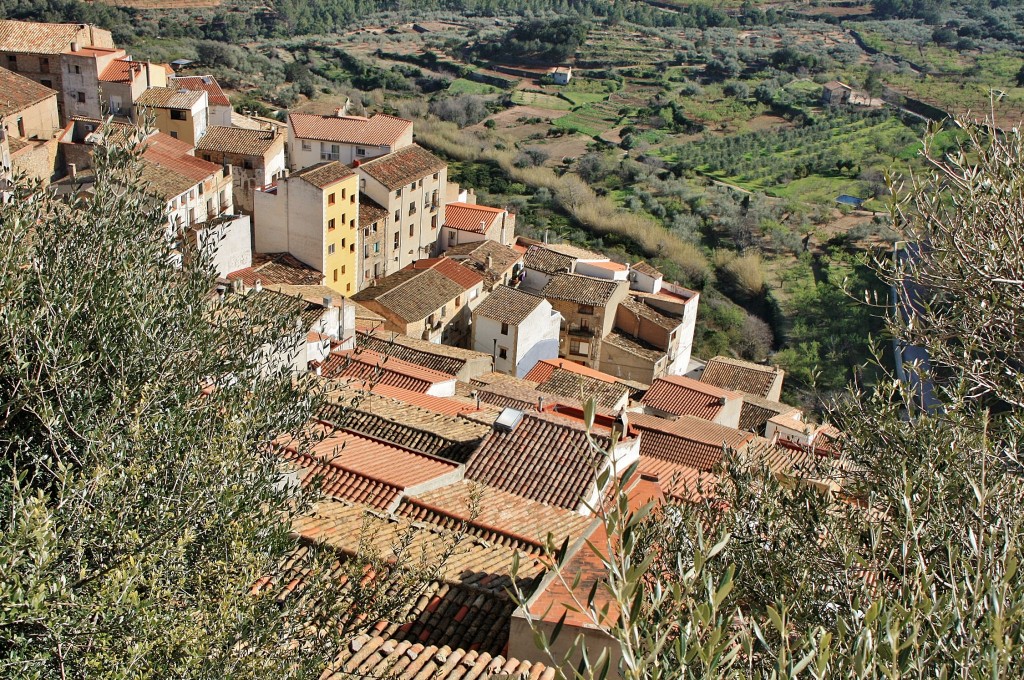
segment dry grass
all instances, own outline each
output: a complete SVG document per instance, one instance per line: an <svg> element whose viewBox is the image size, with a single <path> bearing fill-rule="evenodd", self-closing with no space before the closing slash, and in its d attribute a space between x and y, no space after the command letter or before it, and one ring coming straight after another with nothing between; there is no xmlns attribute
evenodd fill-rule
<svg viewBox="0 0 1024 680"><path fill-rule="evenodd" d="M416 138L419 143L454 158L465 161L487 161L495 163L512 179L535 189L544 187L548 189L562 208L578 222L597 235L616 235L631 240L650 258L663 258L676 262L692 280L701 280L708 271L708 264L704 256L695 246L672 235L660 224L649 217L625 211L607 198L598 196L591 187L575 174L557 175L552 169L543 167L518 168L513 163L516 154L515 150L495 148L496 138L494 134L463 130L453 124L431 119L416 120Z"/></svg>
<svg viewBox="0 0 1024 680"><path fill-rule="evenodd" d="M740 256L731 251L717 250L714 255L714 265L723 277L732 285L736 292L753 299L760 297L766 292L766 286L763 262L759 253L748 253Z"/></svg>

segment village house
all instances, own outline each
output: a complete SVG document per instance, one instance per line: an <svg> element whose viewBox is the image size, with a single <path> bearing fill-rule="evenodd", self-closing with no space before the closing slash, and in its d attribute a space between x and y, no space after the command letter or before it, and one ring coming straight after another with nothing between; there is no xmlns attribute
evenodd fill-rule
<svg viewBox="0 0 1024 680"><path fill-rule="evenodd" d="M57 143L54 139L55 132L59 132L57 92L34 81L4 68L0 68L0 90L4 93L0 105L0 174L7 183L17 173L25 173L28 177L48 183L53 174L57 152Z"/></svg>
<svg viewBox="0 0 1024 680"><path fill-rule="evenodd" d="M403 360L430 369L453 375L460 381L468 382L478 376L493 371L493 361L491 355L469 349L434 343L422 339L377 328L360 333L359 341L360 347Z"/></svg>
<svg viewBox="0 0 1024 680"><path fill-rule="evenodd" d="M777 366L768 366L722 356L717 356L708 360L700 377L700 381L725 389L739 391L771 401L779 402L785 372Z"/></svg>
<svg viewBox="0 0 1024 680"><path fill-rule="evenodd" d="M168 79L167 87L171 89L192 91L196 92L203 91L207 93L208 109L208 121L210 126L232 127L233 123L232 116L233 108L229 99L215 78L210 75L196 75L194 76L173 76Z"/></svg>
<svg viewBox="0 0 1024 680"><path fill-rule="evenodd" d="M491 291L502 285L514 287L519 284L523 273L523 254L508 246L504 246L489 240L464 243L447 249L444 255L475 271L484 278L484 291Z"/></svg>
<svg viewBox="0 0 1024 680"><path fill-rule="evenodd" d="M210 162L231 166L232 170L234 203L240 211L252 215L254 208L254 194L256 190L271 184L282 178L286 172L285 163L284 134L274 129L256 130L212 125L196 145L196 155Z"/></svg>
<svg viewBox="0 0 1024 680"><path fill-rule="evenodd" d="M227 274L224 278L229 281L240 281L244 286L251 287L259 283L265 286L285 285L306 286L322 286L325 282L323 273L298 260L288 253L254 253L248 265Z"/></svg>
<svg viewBox="0 0 1024 680"><path fill-rule="evenodd" d="M602 341L613 329L618 305L628 294L628 285L622 281L614 282L572 274L554 274L540 293L564 319L560 337L559 356L596 369L600 362Z"/></svg>
<svg viewBox="0 0 1024 680"><path fill-rule="evenodd" d="M629 293L615 311L615 329L602 345L601 369L622 378L648 385L663 375L678 375L686 372L690 359L698 305L699 293L674 286L664 286L655 294Z"/></svg>
<svg viewBox="0 0 1024 680"><path fill-rule="evenodd" d="M386 210L390 217L385 245L390 255L386 270L394 272L421 258L435 254L439 230L445 219L445 207L441 197L447 182L447 163L419 146L411 145L389 154L355 165L354 169L360 176L360 191Z"/></svg>
<svg viewBox="0 0 1024 680"><path fill-rule="evenodd" d="M340 111L337 115L321 115L293 113L288 116L288 148L290 169L295 170L326 161L339 161L347 165L385 155L413 144L413 125L411 121L380 113L367 117L341 115Z"/></svg>
<svg viewBox="0 0 1024 680"><path fill-rule="evenodd" d="M718 388L684 376L672 375L657 379L650 387L641 400L645 413L671 419L680 416L688 415L738 430L743 400L743 395L738 392Z"/></svg>
<svg viewBox="0 0 1024 680"><path fill-rule="evenodd" d="M74 49L87 46L97 48L115 49L110 32L87 24L24 22L4 19L0 21L0 66L15 72L59 93L64 93L64 72L61 55ZM67 121L63 97L57 100L60 123Z"/></svg>
<svg viewBox="0 0 1024 680"><path fill-rule="evenodd" d="M524 287L533 291L541 291L554 275L564 273L583 273L576 270L580 264L609 263L608 257L568 244L550 244L523 237L517 237L517 247L525 249L524 259L525 273L522 283ZM598 268L601 273L597 278L616 280L605 271Z"/></svg>
<svg viewBox="0 0 1024 680"><path fill-rule="evenodd" d="M326 285L346 295L352 295L356 289L357 265L356 258L358 234L358 178L350 168L338 162L321 163L281 179L276 184L254 193L254 239L257 252L288 252L301 261L326 274Z"/></svg>
<svg viewBox="0 0 1024 680"><path fill-rule="evenodd" d="M208 129L208 97L207 92L156 87L146 90L135 102L135 120L142 124L151 124L157 129L194 147Z"/></svg>
<svg viewBox="0 0 1024 680"><path fill-rule="evenodd" d="M79 117L99 118L111 115L135 121L134 103L150 87L166 87L169 68L165 65L133 60L123 49L91 46L82 46L75 44L61 55L63 92L63 110L66 118Z"/></svg>
<svg viewBox="0 0 1024 680"><path fill-rule="evenodd" d="M489 240L508 247L514 241L515 215L506 210L473 204L456 202L445 205L445 219L438 241L438 250L442 252L461 244Z"/></svg>
<svg viewBox="0 0 1024 680"><path fill-rule="evenodd" d="M483 278L447 257L420 260L380 280L376 284L354 294L351 299L386 318L383 329L433 342L456 346L468 341L471 313L482 293Z"/></svg>
<svg viewBox="0 0 1024 680"><path fill-rule="evenodd" d="M456 376L437 371L363 348L352 350L337 350L332 352L319 370L322 377L329 379L343 379L367 386L381 384L421 393L429 396L446 397L455 395Z"/></svg>
<svg viewBox="0 0 1024 680"><path fill-rule="evenodd" d="M476 351L489 353L493 356L494 371L506 373L522 379L540 359L557 359L562 316L544 298L505 286L499 286L491 292L473 312L472 331L472 346Z"/></svg>
<svg viewBox="0 0 1024 680"><path fill-rule="evenodd" d="M195 252L201 253L210 258L210 265L218 278L226 277L233 272L252 265L251 230L251 218L245 215L241 216L228 214L194 224L184 235L195 245Z"/></svg>
<svg viewBox="0 0 1024 680"><path fill-rule="evenodd" d="M583 404L592 397L598 408L610 413L616 413L628 406L631 391L628 386L612 375L563 358L540 360L525 377L526 380L536 382L538 390L551 394L564 399L568 399Z"/></svg>
<svg viewBox="0 0 1024 680"><path fill-rule="evenodd" d="M557 85L567 85L571 80L573 76L573 72L572 67L561 66L555 67L550 72L553 83Z"/></svg>

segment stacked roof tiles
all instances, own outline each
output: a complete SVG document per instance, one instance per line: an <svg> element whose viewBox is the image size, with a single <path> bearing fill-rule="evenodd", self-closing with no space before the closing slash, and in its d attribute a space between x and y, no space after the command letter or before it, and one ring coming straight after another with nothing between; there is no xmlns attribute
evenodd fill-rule
<svg viewBox="0 0 1024 680"><path fill-rule="evenodd" d="M411 145L394 152L362 163L359 168L361 172L374 179L392 192L428 175L437 173L445 169L447 165L444 161L417 145Z"/></svg>
<svg viewBox="0 0 1024 680"><path fill-rule="evenodd" d="M4 93L0 99L0 116L5 116L20 111L48 98L56 96L56 91L42 85L9 70L0 67L0 92Z"/></svg>
<svg viewBox="0 0 1024 680"><path fill-rule="evenodd" d="M520 324L544 302L543 298L523 291L505 286L499 286L477 307L474 313L482 317L515 326Z"/></svg>
<svg viewBox="0 0 1024 680"><path fill-rule="evenodd" d="M395 144L410 131L413 125L411 121L384 114L376 114L368 118L352 116L332 116L294 113L289 115L289 122L296 138L372 146L390 146Z"/></svg>
<svg viewBox="0 0 1024 680"><path fill-rule="evenodd" d="M210 126L205 134L197 143L196 147L197 151L212 151L244 155L263 156L278 139L279 134L272 130L262 130L217 126Z"/></svg>
<svg viewBox="0 0 1024 680"><path fill-rule="evenodd" d="M176 109L191 109L202 97L202 92L180 89L154 87L146 90L134 101L137 107L146 107Z"/></svg>
<svg viewBox="0 0 1024 680"><path fill-rule="evenodd" d="M321 368L321 374L326 378L342 378L361 381L368 384L377 383L423 393L427 393L436 385L450 381L454 384L454 376L427 368L369 350L362 349L355 351L334 351Z"/></svg>
<svg viewBox="0 0 1024 680"><path fill-rule="evenodd" d="M489 288L493 288L501 279L502 275L513 267L523 257L519 252L512 248L490 240L482 240L452 246L445 251L446 256L456 261L481 275Z"/></svg>
<svg viewBox="0 0 1024 680"><path fill-rule="evenodd" d="M227 279L232 280L240 280L247 286L254 286L257 281L267 284L302 285L320 285L325 281L322 273L303 263L288 253L253 254L251 266L228 274Z"/></svg>
<svg viewBox="0 0 1024 680"><path fill-rule="evenodd" d="M177 76L169 79L169 85L176 89L183 89L196 92L205 91L208 96L208 101L210 105L219 106L231 106L230 101L215 78L206 74L205 76Z"/></svg>
<svg viewBox="0 0 1024 680"><path fill-rule="evenodd" d="M599 306L606 304L613 295L621 283L572 274L555 274L545 286L541 293L544 298L563 300L580 304Z"/></svg>
<svg viewBox="0 0 1024 680"><path fill-rule="evenodd" d="M497 218L504 213L502 209L479 205L455 202L447 204L445 208L445 227L461 231L483 234L492 226Z"/></svg>
<svg viewBox="0 0 1024 680"><path fill-rule="evenodd" d="M714 420L723 408L725 399L742 399L742 394L709 385L683 376L665 376L655 381L641 400L644 405L657 410L677 415L692 415L705 420Z"/></svg>
<svg viewBox="0 0 1024 680"><path fill-rule="evenodd" d="M778 398L783 374L781 368L758 364L722 356L716 356L708 361L700 378L702 382L724 389L743 392L767 399Z"/></svg>

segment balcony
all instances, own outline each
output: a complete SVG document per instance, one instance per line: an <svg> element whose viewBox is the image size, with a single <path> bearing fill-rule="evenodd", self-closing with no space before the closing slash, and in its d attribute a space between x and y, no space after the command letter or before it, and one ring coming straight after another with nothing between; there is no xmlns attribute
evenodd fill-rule
<svg viewBox="0 0 1024 680"><path fill-rule="evenodd" d="M581 337L586 337L590 338L595 336L594 328L577 326L575 327L571 327L567 332L568 336Z"/></svg>

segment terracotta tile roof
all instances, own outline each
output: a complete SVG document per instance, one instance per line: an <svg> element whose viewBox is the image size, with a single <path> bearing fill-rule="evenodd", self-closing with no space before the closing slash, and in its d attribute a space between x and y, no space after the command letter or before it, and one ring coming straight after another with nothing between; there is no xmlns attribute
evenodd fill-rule
<svg viewBox="0 0 1024 680"><path fill-rule="evenodd" d="M368 118L348 116L320 115L293 113L287 118L296 138L317 140L369 146L393 146L413 127L411 121L379 113Z"/></svg>
<svg viewBox="0 0 1024 680"><path fill-rule="evenodd" d="M447 257L425 258L412 263L407 267L417 270L432 269L442 274L467 290L483 282L483 276Z"/></svg>
<svg viewBox="0 0 1024 680"><path fill-rule="evenodd" d="M606 262L592 262L587 264L592 266L611 271L628 271L628 265L611 261Z"/></svg>
<svg viewBox="0 0 1024 680"><path fill-rule="evenodd" d="M474 315L515 326L521 323L544 302L544 298L502 285L494 289L474 311Z"/></svg>
<svg viewBox="0 0 1024 680"><path fill-rule="evenodd" d="M545 244L541 247L574 259L593 260L597 261L608 260L607 257L598 253L566 243L557 243L553 244Z"/></svg>
<svg viewBox="0 0 1024 680"><path fill-rule="evenodd" d="M321 285L324 281L324 275L315 269L303 263L287 253L273 253L269 254L254 254L251 266L231 273L226 276L230 280L240 280L247 286L254 286L257 280L267 284L308 285Z"/></svg>
<svg viewBox="0 0 1024 680"><path fill-rule="evenodd" d="M57 92L34 81L4 68L0 68L0 116L6 116L29 107L50 97L55 97Z"/></svg>
<svg viewBox="0 0 1024 680"><path fill-rule="evenodd" d="M364 193L360 192L359 197L359 225L361 228L386 219L389 212Z"/></svg>
<svg viewBox="0 0 1024 680"><path fill-rule="evenodd" d="M617 383L595 378L581 373L560 368L556 368L547 379L540 383L537 389L544 392L570 398L578 402L584 402L592 396L598 405L606 409L613 409L628 403L628 389Z"/></svg>
<svg viewBox="0 0 1024 680"><path fill-rule="evenodd" d="M697 469L687 465L641 454L640 463L638 469L639 473L656 481L666 496L675 501L692 502L708 496L713 496L717 490L718 476Z"/></svg>
<svg viewBox="0 0 1024 680"><path fill-rule="evenodd" d="M446 168L447 163L421 147L414 144L388 154L366 161L359 166L360 173L371 177L390 190L394 191L428 175L435 174Z"/></svg>
<svg viewBox="0 0 1024 680"><path fill-rule="evenodd" d="M97 79L104 82L113 82L126 84L132 82L143 73L146 67L145 62L141 62L128 59L114 59L104 70Z"/></svg>
<svg viewBox="0 0 1024 680"><path fill-rule="evenodd" d="M310 432L315 438L303 453L324 464L339 468L354 475L364 476L375 483L405 489L444 477L456 471L458 467L455 463L397 446L372 438L321 423L315 423L310 426ZM299 452L295 439L285 438L277 443L286 452L285 457L295 457Z"/></svg>
<svg viewBox="0 0 1024 680"><path fill-rule="evenodd" d="M646 406L677 415L692 415L707 420L714 420L723 407L722 399L739 399L743 397L740 393L721 389L683 376L665 376L654 382L641 401Z"/></svg>
<svg viewBox="0 0 1024 680"><path fill-rule="evenodd" d="M629 294L622 302L622 306L634 313L639 317L648 321L667 331L671 331L679 327L682 323L682 318L677 316L669 315L656 309L645 302L641 299Z"/></svg>
<svg viewBox="0 0 1024 680"><path fill-rule="evenodd" d="M494 542L522 538L543 549L548 533L552 535L556 544L560 544L567 537L574 539L584 534L594 521L594 517L581 515L573 511L541 503L504 491L470 481L465 480L460 482L404 498L396 510L397 514L442 525L456 521L470 521L477 526L490 527L495 531ZM472 503L474 512L470 510Z"/></svg>
<svg viewBox="0 0 1024 680"><path fill-rule="evenodd" d="M466 231L481 234L485 233L493 224L496 219L505 211L501 209L486 206L456 202L445 205L445 227L461 231Z"/></svg>
<svg viewBox="0 0 1024 680"><path fill-rule="evenodd" d="M141 178L144 183L148 184L154 193L167 200L174 198L221 171L221 166L195 157L190 154L192 147L187 143L177 140L162 132L158 132L147 139L144 144Z"/></svg>
<svg viewBox="0 0 1024 680"><path fill-rule="evenodd" d="M722 356L717 356L708 360L700 379L701 381L724 389L740 391L766 398L770 392L776 380L782 377L783 371L777 367L763 365Z"/></svg>
<svg viewBox="0 0 1024 680"><path fill-rule="evenodd" d="M364 503L372 507L383 510L391 506L400 497L403 488L376 478L357 473L340 465L336 465L307 454L299 454L292 451L284 451L281 456L300 470L303 487L315 487L328 498Z"/></svg>
<svg viewBox="0 0 1024 680"><path fill-rule="evenodd" d="M389 677L398 680L488 680L492 678L522 678L526 680L553 680L557 677L555 668L490 653L464 649L447 644L443 646L419 644L405 640L397 642L388 638L363 635L353 640L339 656L337 662L338 672L326 674L322 680L348 680L354 677L377 678Z"/></svg>
<svg viewBox="0 0 1024 680"><path fill-rule="evenodd" d="M641 261L631 266L631 269L645 275L656 279L659 278L663 278L663 274L658 270L647 262L645 261Z"/></svg>
<svg viewBox="0 0 1024 680"><path fill-rule="evenodd" d="M215 78L209 75L198 75L194 76L177 76L168 79L170 87L177 89L183 89L193 91L205 91L208 96L208 101L210 105L222 106L231 106L230 101Z"/></svg>
<svg viewBox="0 0 1024 680"><path fill-rule="evenodd" d="M739 421L739 429L763 434L768 420L783 413L793 410L794 407L762 398L758 396L745 393Z"/></svg>
<svg viewBox="0 0 1024 680"><path fill-rule="evenodd" d="M326 378L343 378L359 380L371 384L384 384L423 393L427 392L433 385L454 380L454 376L420 366L368 350L359 350L333 351L321 368L321 375Z"/></svg>
<svg viewBox="0 0 1024 680"><path fill-rule="evenodd" d="M587 304L595 306L602 306L606 304L620 286L625 286L625 282L615 282L572 274L555 274L540 293L546 298L561 300L582 304Z"/></svg>
<svg viewBox="0 0 1024 680"><path fill-rule="evenodd" d="M724 446L741 451L754 439L754 435L691 416L682 416L675 420L667 420L644 414L629 413L627 417L630 426L641 433L641 456L652 457L710 472L721 459Z"/></svg>
<svg viewBox="0 0 1024 680"><path fill-rule="evenodd" d="M538 245L530 245L524 256L524 263L527 268L550 274L571 272L574 267L575 259L547 249Z"/></svg>
<svg viewBox="0 0 1024 680"><path fill-rule="evenodd" d="M7 20L0 20L0 51L42 54L59 54L69 49L72 42L78 40L81 31L87 28L87 24L57 23L49 23Z"/></svg>
<svg viewBox="0 0 1024 680"><path fill-rule="evenodd" d="M244 155L262 156L272 147L281 134L273 130L258 130L219 126L210 126L196 145L196 151L212 151Z"/></svg>
<svg viewBox="0 0 1024 680"><path fill-rule="evenodd" d="M490 355L466 349L442 345L395 333L379 332L373 334L359 333L359 345L368 349L437 371L456 376L465 366L467 362L483 359L489 359Z"/></svg>
<svg viewBox="0 0 1024 680"><path fill-rule="evenodd" d="M523 255L514 249L491 240L480 241L461 244L449 248L445 251L445 255L478 273L484 278L488 288L493 288L495 284L501 281L502 275L523 259ZM487 265L490 257L490 266Z"/></svg>
<svg viewBox="0 0 1024 680"><path fill-rule="evenodd" d="M447 397L438 397L415 392L407 389L381 384L373 385L370 391L374 394L390 397L418 407L448 415L467 415L476 413L480 410L472 403L455 398Z"/></svg>
<svg viewBox="0 0 1024 680"><path fill-rule="evenodd" d="M482 278L474 272L445 258L434 258L428 261L421 260L380 280L375 284L356 293L352 299L358 302L375 301L406 322L412 322L424 319L467 291L471 287L482 282Z"/></svg>
<svg viewBox="0 0 1024 680"><path fill-rule="evenodd" d="M177 109L190 109L202 99L202 92L198 92L180 89L155 87L148 89L141 94L135 102L136 107L147 107Z"/></svg>
<svg viewBox="0 0 1024 680"><path fill-rule="evenodd" d="M424 409L384 396L369 394L355 399L335 396L318 414L319 418L342 428L460 464L465 462L479 443L489 433L490 428L482 424ZM348 390L341 393L347 396Z"/></svg>
<svg viewBox="0 0 1024 680"><path fill-rule="evenodd" d="M467 462L466 478L539 502L572 510L578 509L591 493L598 469L605 457L602 452L591 447L584 429L558 418L535 413L524 413L522 420L512 431L494 429ZM598 437L598 445L603 447L607 443Z"/></svg>
<svg viewBox="0 0 1024 680"><path fill-rule="evenodd" d="M611 375L564 358L539 360L525 377L526 380L533 380L539 384L549 379L556 370L560 369L586 376L609 383L615 383L617 379Z"/></svg>
<svg viewBox="0 0 1024 680"><path fill-rule="evenodd" d="M492 372L474 377L471 381L471 385L482 403L499 408L511 407L519 410L536 411L540 402L545 405L560 404L574 408L582 408L583 404L578 398L540 390L538 382L517 378L501 373ZM598 404L598 413L609 413L608 409Z"/></svg>
<svg viewBox="0 0 1024 680"><path fill-rule="evenodd" d="M355 174L353 170L338 161L332 161L317 164L294 173L290 176L300 178L319 189L325 189L338 182Z"/></svg>

